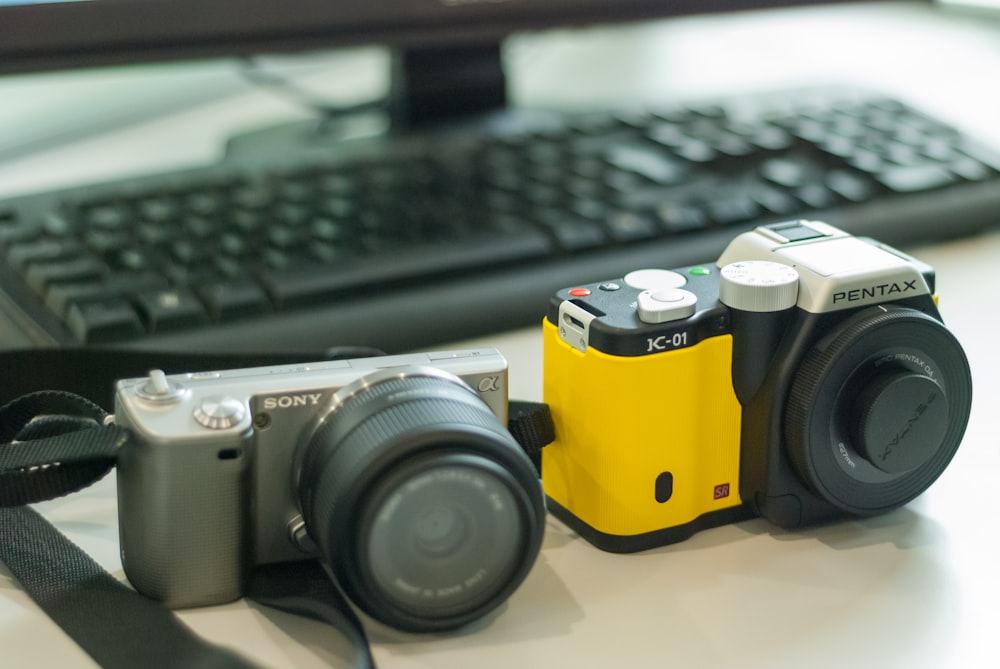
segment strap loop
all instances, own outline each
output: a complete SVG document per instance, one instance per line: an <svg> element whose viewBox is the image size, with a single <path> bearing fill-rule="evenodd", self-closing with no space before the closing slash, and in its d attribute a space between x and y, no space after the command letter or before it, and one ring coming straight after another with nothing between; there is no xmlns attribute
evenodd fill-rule
<svg viewBox="0 0 1000 669"><path fill-rule="evenodd" d="M108 415L103 409L82 397L57 391L42 391L23 396L0 408L0 507L9 507L52 499L84 488L101 479L113 468L118 451L128 438L128 433L119 427L102 425Z"/></svg>

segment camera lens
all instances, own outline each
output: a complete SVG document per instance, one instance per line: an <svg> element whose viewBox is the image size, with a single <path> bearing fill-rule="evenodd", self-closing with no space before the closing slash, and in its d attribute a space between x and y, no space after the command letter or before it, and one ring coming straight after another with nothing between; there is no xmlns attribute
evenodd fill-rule
<svg viewBox="0 0 1000 669"><path fill-rule="evenodd" d="M844 511L862 515L883 512L911 501L939 477L960 445L971 409L971 371L960 344L939 321L919 311L896 306L881 306L861 311L839 324L805 356L790 389L785 423L786 449L795 469L817 494Z"/></svg>
<svg viewBox="0 0 1000 669"><path fill-rule="evenodd" d="M527 575L538 553L544 526L544 506L538 477L528 458L493 413L467 385L440 370L410 367L376 372L343 389L334 398L331 409L301 448L298 494L306 526L345 593L372 617L405 631L430 631L454 628L478 618L505 601Z"/></svg>
<svg viewBox="0 0 1000 669"><path fill-rule="evenodd" d="M524 524L517 510L518 503L511 491L516 484L504 470L478 457L455 453L416 459L377 484L363 509L361 526L368 530L361 548L365 578L383 597L390 598L398 605L421 615L448 616L488 602L509 580L519 561Z"/></svg>

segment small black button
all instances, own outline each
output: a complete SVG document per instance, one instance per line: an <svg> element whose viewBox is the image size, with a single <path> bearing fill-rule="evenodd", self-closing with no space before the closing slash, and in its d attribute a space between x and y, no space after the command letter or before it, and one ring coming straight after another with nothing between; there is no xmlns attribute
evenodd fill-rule
<svg viewBox="0 0 1000 669"><path fill-rule="evenodd" d="M673 489L673 475L669 472L663 472L657 476L655 483L654 492L656 501L660 503L665 503L672 497Z"/></svg>

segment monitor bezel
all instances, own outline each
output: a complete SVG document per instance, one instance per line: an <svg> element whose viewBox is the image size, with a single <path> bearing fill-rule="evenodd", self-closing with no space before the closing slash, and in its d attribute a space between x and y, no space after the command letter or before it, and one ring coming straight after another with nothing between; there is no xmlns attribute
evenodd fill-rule
<svg viewBox="0 0 1000 669"><path fill-rule="evenodd" d="M0 7L0 73L10 73L298 51L365 44L399 46L461 44L497 41L514 32L684 15L796 5L857 1L853 0L543 0L367 0L358 3L332 0L239 0L227 6L196 0L84 0Z"/></svg>

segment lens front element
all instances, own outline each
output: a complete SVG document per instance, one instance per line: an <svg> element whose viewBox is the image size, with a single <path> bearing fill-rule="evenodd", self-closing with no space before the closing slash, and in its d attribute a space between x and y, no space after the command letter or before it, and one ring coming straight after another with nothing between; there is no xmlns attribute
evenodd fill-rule
<svg viewBox="0 0 1000 669"><path fill-rule="evenodd" d="M425 457L399 468L372 492L360 525L368 535L359 538L367 553L363 560L365 577L386 597L417 615L440 615L485 603L510 577L517 562L525 528L512 489L517 485L504 470L484 458L457 454Z"/></svg>

